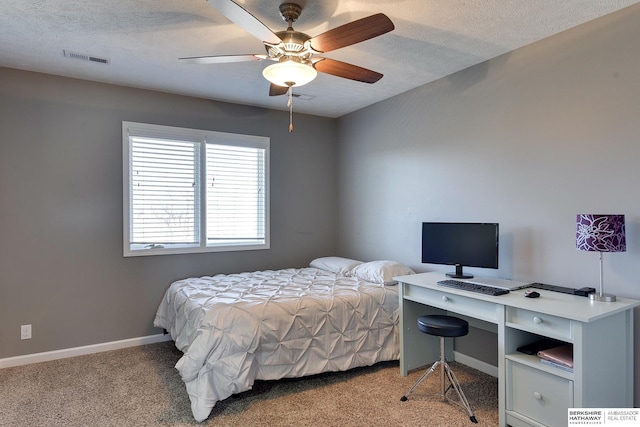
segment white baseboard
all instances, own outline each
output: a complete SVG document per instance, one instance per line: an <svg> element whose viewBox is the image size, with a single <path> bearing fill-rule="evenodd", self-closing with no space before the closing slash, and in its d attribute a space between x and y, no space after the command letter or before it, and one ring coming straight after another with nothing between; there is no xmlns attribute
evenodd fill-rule
<svg viewBox="0 0 640 427"><path fill-rule="evenodd" d="M497 378L498 376L498 369L497 367L487 363L471 357L461 353L454 351L454 359L455 361L470 367L487 374Z"/></svg>
<svg viewBox="0 0 640 427"><path fill-rule="evenodd" d="M55 360L71 357L97 353L142 345L157 343L172 340L169 334L159 334L155 335L128 339L78 347L26 355L0 359L0 369L5 368Z"/></svg>

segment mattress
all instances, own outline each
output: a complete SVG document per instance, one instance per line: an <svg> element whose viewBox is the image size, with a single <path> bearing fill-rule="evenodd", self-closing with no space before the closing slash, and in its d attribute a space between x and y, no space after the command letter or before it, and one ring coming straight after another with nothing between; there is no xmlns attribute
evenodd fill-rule
<svg viewBox="0 0 640 427"><path fill-rule="evenodd" d="M273 270L190 278L174 282L166 292L155 317L154 325L167 330L183 355L176 365L188 392L194 417L198 422L206 419L217 402L237 393L249 390L256 379L267 380L310 375L330 371L341 371L399 358L398 327L398 295L396 286L386 286L316 268Z"/></svg>

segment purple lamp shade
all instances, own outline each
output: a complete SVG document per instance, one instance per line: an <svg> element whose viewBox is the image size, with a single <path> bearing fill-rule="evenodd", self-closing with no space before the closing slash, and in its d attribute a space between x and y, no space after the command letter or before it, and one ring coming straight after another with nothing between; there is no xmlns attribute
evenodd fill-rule
<svg viewBox="0 0 640 427"><path fill-rule="evenodd" d="M604 252L622 252L626 251L625 223L625 216L620 214L610 215L586 214L577 214L576 244L576 248L581 251Z"/></svg>

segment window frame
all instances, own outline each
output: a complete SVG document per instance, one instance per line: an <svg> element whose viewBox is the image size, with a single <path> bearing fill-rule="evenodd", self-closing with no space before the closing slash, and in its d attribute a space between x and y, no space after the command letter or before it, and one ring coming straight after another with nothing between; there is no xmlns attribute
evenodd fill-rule
<svg viewBox="0 0 640 427"><path fill-rule="evenodd" d="M270 249L270 137L220 132L124 121L122 123L123 195L123 257L218 252L226 252ZM131 242L132 226L131 161L131 137L153 138L168 140L182 141L198 144L198 155L199 161L194 162L196 169L194 179L199 179L199 196L199 201L194 208L194 214L198 221L200 233L200 243L192 244L134 248ZM264 158L264 170L263 174L264 182L264 204L263 208L264 234L263 242L209 244L207 237L207 190L206 186L207 154L207 144L235 147L244 147L262 149Z"/></svg>

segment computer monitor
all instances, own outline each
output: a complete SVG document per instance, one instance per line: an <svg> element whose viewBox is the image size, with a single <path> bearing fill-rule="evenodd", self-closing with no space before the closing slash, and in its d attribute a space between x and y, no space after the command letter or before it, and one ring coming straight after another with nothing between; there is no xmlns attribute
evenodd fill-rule
<svg viewBox="0 0 640 427"><path fill-rule="evenodd" d="M455 272L446 273L447 277L458 278L473 278L472 274L464 274L463 266L498 269L498 263L499 223L431 222L422 222L422 263L449 265L455 265Z"/></svg>

